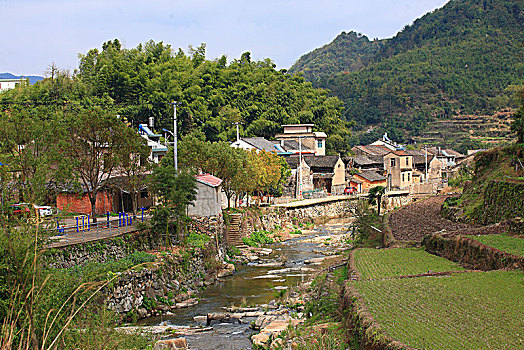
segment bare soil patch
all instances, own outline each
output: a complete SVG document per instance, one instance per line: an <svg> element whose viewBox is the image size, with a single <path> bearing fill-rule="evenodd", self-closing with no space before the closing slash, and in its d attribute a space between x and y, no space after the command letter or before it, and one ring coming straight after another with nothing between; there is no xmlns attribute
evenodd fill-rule
<svg viewBox="0 0 524 350"><path fill-rule="evenodd" d="M398 210L391 215L389 224L394 238L400 241L414 241L421 242L425 235L437 232L460 234L464 234L475 228L475 226L459 223L443 218L440 214L442 204L448 196L438 196L415 202Z"/></svg>

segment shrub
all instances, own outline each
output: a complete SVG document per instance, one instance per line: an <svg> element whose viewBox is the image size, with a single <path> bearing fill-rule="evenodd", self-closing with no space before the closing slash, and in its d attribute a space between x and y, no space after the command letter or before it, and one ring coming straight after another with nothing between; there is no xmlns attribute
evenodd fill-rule
<svg viewBox="0 0 524 350"><path fill-rule="evenodd" d="M249 237L243 237L242 239L243 243L249 246L254 247L258 247L262 244L270 244L274 242L272 238L268 236L269 232L264 230L260 230L262 231L256 231L252 233Z"/></svg>
<svg viewBox="0 0 524 350"><path fill-rule="evenodd" d="M192 247L197 248L202 248L212 239L207 235L205 234L191 233L186 237L186 244Z"/></svg>

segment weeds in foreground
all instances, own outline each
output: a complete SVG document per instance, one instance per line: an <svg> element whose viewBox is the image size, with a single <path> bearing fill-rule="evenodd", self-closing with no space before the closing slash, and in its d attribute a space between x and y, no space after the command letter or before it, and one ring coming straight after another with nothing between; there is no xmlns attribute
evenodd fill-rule
<svg viewBox="0 0 524 350"><path fill-rule="evenodd" d="M0 349L66 349L77 348L90 349L88 345L77 342L71 334L81 332L87 337L102 339L101 334L111 332L109 328L100 327L96 328L82 322L86 308L90 308L93 317L99 317L104 310L103 303L93 301L101 290L116 279L116 275L97 282L86 281L71 275L63 274L60 279L44 268L42 256L43 245L38 234L38 227L22 226L15 228L4 228L0 233L0 313L2 323L0 333ZM93 348L110 348L112 342L106 336L106 343Z"/></svg>
<svg viewBox="0 0 524 350"><path fill-rule="evenodd" d="M331 273L323 273L315 278L306 292L307 294L304 312L308 318L304 324L296 327L290 326L280 336L281 340L274 349L286 349L290 348L300 350L340 350L348 348L348 345L344 335L344 331L341 325L342 315L340 310L342 285L348 277L347 265L342 268L338 269Z"/></svg>

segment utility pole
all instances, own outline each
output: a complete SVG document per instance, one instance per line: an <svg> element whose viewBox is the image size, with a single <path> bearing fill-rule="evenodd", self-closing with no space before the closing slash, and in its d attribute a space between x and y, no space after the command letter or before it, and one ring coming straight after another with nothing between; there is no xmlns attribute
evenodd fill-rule
<svg viewBox="0 0 524 350"><path fill-rule="evenodd" d="M427 184L428 180L428 172L427 155L427 145L425 145L425 181Z"/></svg>
<svg viewBox="0 0 524 350"><path fill-rule="evenodd" d="M301 137L299 137L299 170L300 168L299 177L299 198L302 199L302 156L302 152Z"/></svg>
<svg viewBox="0 0 524 350"><path fill-rule="evenodd" d="M177 102L175 101L172 102L173 106L173 113L174 111L173 118L173 122L174 130L173 128L174 144L173 142L174 150L174 164L175 172L178 172L177 152L177 123L176 108Z"/></svg>
<svg viewBox="0 0 524 350"><path fill-rule="evenodd" d="M236 123L232 123L236 125L236 141L239 141L240 140L239 133L239 125L242 123L238 122L234 122Z"/></svg>

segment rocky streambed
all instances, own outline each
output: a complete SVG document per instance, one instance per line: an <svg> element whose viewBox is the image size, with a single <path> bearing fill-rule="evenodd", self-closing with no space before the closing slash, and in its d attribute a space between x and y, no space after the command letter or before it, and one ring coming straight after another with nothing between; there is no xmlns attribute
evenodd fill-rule
<svg viewBox="0 0 524 350"><path fill-rule="evenodd" d="M207 287L199 298L198 304L185 308L172 310L169 314L140 320L139 327L124 327L123 330L135 331L139 330L158 334L162 340L156 345L157 349L185 348L194 349L251 349L254 344L267 345L276 340L278 335L291 324L296 325L305 320L304 307L304 290L312 277L321 270L336 264L340 264L350 243L348 230L350 221L333 224L326 224L312 230L303 231L301 235L294 235L288 240L263 247L242 249L241 254L238 258L244 264L237 264L237 270L233 276L222 278L216 283Z"/></svg>

